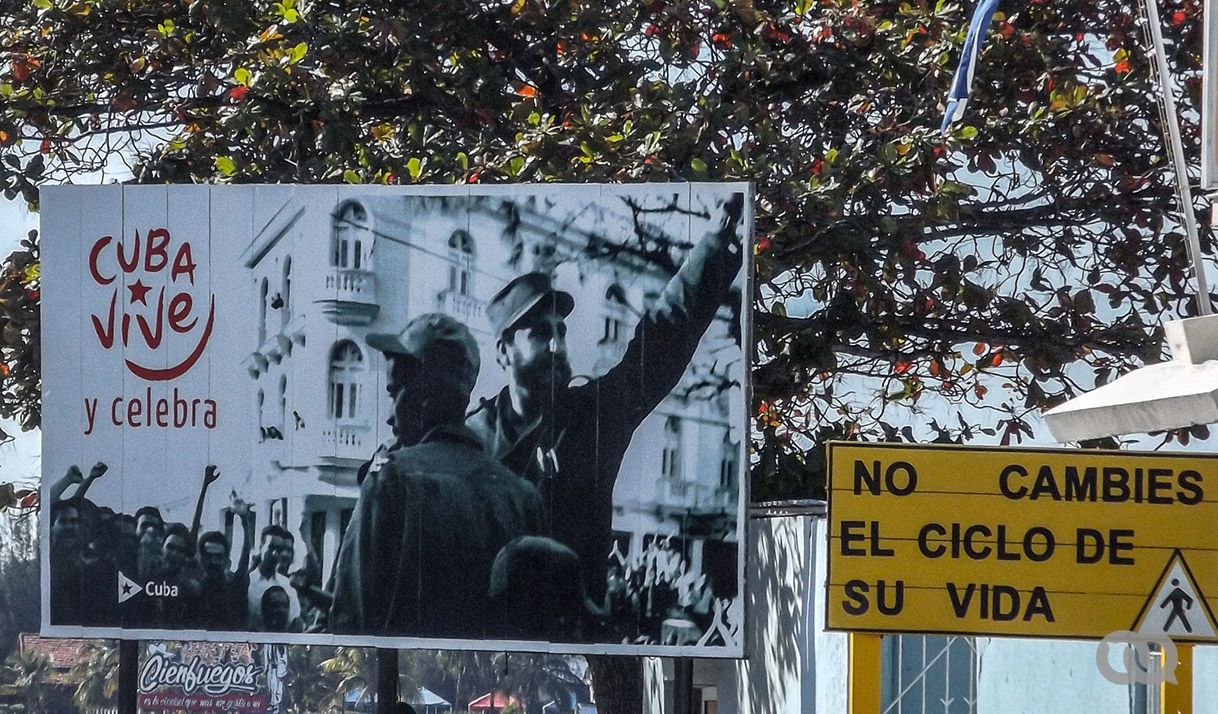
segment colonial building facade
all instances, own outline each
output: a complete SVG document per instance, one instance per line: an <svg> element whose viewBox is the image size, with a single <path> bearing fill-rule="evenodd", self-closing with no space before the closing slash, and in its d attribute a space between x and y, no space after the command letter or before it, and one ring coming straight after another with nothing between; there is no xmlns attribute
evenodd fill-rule
<svg viewBox="0 0 1218 714"><path fill-rule="evenodd" d="M333 205L315 205L290 197L269 209L241 258L253 289L256 331L249 335L244 363L256 426L248 435L253 456L245 497L255 503L260 528L273 521L295 534L297 568L310 556L327 582L358 494L356 470L390 436L383 356L365 344L368 333L398 331L412 316L439 310L466 323L480 344L482 365L473 400L495 394L506 382L484 312L488 299L513 276L532 270L553 271L558 285L575 296L576 310L568 320L568 352L575 375L601 375L619 361L642 313L657 299L670 275L645 242L676 231L675 241L688 248L688 219L676 210L644 221L623 202L590 201L559 206L533 194L506 192L501 196L392 196L372 191L337 198ZM614 527L620 556L637 556L657 537L670 537L695 572L709 572L735 591L743 415L731 412L744 402L729 374L743 375L741 350L726 308L707 333L682 383L639 428L622 466L615 495ZM628 237L644 249L629 251ZM670 252L679 263L681 246Z"/></svg>

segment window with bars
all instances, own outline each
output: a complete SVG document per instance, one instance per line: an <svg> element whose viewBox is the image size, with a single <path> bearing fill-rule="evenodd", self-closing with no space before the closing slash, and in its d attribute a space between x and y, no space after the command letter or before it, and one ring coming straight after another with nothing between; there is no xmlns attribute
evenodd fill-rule
<svg viewBox="0 0 1218 714"><path fill-rule="evenodd" d="M681 419L676 416L668 416L665 423L664 434L664 447L662 453L661 473L664 478L673 479L680 479L682 474L681 463Z"/></svg>
<svg viewBox="0 0 1218 714"><path fill-rule="evenodd" d="M472 293L474 250L474 242L471 235L466 230L456 230L450 237L448 244L450 264L448 286L449 291L466 297Z"/></svg>
<svg viewBox="0 0 1218 714"><path fill-rule="evenodd" d="M360 204L352 202L343 205L334 216L333 235L331 247L331 265L337 268L361 270L369 270L367 253L372 247L372 226L366 210Z"/></svg>
<svg viewBox="0 0 1218 714"><path fill-rule="evenodd" d="M362 378L364 367L363 355L358 346L351 340L344 340L335 344L331 352L328 380L328 414L333 419L347 419L354 418L358 412Z"/></svg>

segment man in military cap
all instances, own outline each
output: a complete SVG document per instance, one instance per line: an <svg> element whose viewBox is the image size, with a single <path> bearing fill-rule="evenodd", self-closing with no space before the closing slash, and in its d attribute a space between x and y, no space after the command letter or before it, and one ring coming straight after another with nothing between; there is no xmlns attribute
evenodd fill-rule
<svg viewBox="0 0 1218 714"><path fill-rule="evenodd" d="M742 265L742 243L736 235L744 194L734 194L724 205L720 226L697 243L654 305L643 316L620 362L602 376L573 387L567 354L565 319L575 306L571 294L554 289L549 275L533 271L511 281L488 302L487 313L497 340L498 362L508 375L508 385L482 405L466 420L495 458L537 486L542 495L548 535L575 551L581 560L588 595L599 603L606 588L607 558L610 552L614 486L622 460L636 428L677 385Z"/></svg>
<svg viewBox="0 0 1218 714"><path fill-rule="evenodd" d="M339 554L331 622L336 633L478 638L488 631L488 594L492 564L498 551L513 538L540 532L540 498L535 488L486 455L477 436L462 423L479 369L478 347L466 327L446 315L432 313L415 318L399 333L369 335L367 343L387 355L387 390L394 403L389 422L396 441L367 471L353 518L345 534Z"/></svg>

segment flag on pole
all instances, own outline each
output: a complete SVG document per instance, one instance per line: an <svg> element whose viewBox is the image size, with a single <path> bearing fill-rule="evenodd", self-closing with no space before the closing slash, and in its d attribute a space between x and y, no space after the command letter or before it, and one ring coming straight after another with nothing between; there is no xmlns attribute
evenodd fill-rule
<svg viewBox="0 0 1218 714"><path fill-rule="evenodd" d="M967 102L979 54L993 17L1001 0L979 0L971 19L965 40L959 66L948 91L945 114L940 131L946 136L951 125L963 115Z"/></svg>

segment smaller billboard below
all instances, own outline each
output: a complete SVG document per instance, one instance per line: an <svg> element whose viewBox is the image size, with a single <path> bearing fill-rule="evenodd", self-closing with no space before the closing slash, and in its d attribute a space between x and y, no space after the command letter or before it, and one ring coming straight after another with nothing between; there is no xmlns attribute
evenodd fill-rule
<svg viewBox="0 0 1218 714"><path fill-rule="evenodd" d="M138 707L145 714L178 714L182 712L230 712L234 714L279 714L286 711L286 681L288 673L287 646L226 643L178 642L146 642L140 655L138 681Z"/></svg>

